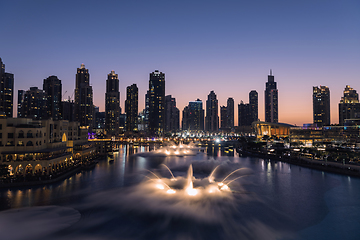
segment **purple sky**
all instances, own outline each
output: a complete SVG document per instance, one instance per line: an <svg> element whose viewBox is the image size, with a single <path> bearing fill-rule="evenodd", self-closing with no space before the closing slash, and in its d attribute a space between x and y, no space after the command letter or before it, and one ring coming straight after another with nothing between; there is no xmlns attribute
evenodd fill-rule
<svg viewBox="0 0 360 240"><path fill-rule="evenodd" d="M338 123L338 104L346 84L360 91L360 1L311 0L297 1L183 1L26 1L0 1L1 14L0 55L6 66L6 71L15 74L15 105L17 101L17 90L36 86L42 89L42 80L54 74L62 80L64 97L71 96L74 89L76 70L83 62L90 73L90 81L94 91L94 103L104 112L105 84L108 74L112 70L119 74L120 84L121 106L124 110L125 91L127 86L136 83L139 89L139 112L144 108L144 96L148 88L149 73L157 69L166 74L166 94L175 97L180 111L191 101L200 98L204 103L210 91L214 90L219 100L219 106L225 105L228 97L233 97L235 101L235 113L237 117L237 105L242 100L247 103L250 90L257 90L259 94L259 118L264 121L264 87L271 68L279 89L279 121L299 125L312 122L312 86L326 85L330 88L331 104L331 123Z"/></svg>

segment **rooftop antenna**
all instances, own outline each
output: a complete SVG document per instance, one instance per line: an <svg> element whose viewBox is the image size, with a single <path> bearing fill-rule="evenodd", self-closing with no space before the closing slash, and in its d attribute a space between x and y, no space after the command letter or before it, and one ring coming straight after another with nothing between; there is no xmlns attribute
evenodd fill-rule
<svg viewBox="0 0 360 240"><path fill-rule="evenodd" d="M270 76L272 76L272 69L270 69Z"/></svg>

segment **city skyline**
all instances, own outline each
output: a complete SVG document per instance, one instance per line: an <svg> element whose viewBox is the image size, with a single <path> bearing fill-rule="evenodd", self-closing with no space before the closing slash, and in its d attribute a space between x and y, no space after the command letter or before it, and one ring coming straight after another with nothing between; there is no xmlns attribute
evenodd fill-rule
<svg viewBox="0 0 360 240"><path fill-rule="evenodd" d="M1 50L0 55L6 67L6 71L14 74L14 106L18 106L16 92L20 89L25 90L35 86L41 88L42 80L54 75L62 80L64 98L71 95L75 87L76 70L83 62L90 73L90 84L93 88L94 96L94 105L99 106L101 111L105 111L105 77L112 69L119 74L120 86L120 105L124 112L126 86L136 83L139 89L139 112L145 107L145 94L148 89L148 73L158 69L166 74L166 94L174 97L180 110L196 99L204 99L212 89L217 95L220 106L225 105L229 97L234 98L235 105L239 104L241 99L245 99L251 90L256 90L259 94L259 118L264 121L264 90L269 69L273 70L279 93L279 122L301 125L305 123L312 123L312 86L328 86L331 92L331 123L338 123L338 105L343 94L346 84L359 91L360 87L358 80L359 73L357 69L360 61L359 27L355 25L360 19L357 13L360 5L355 1L316 3L309 1L298 3L268 3L264 1L242 4L230 1L222 2L195 2L168 3L160 1L140 4L130 3L106 3L82 2L88 13L78 13L69 2L61 3L36 2L31 4L24 1L23 4L8 2L0 3L2 9L7 9L0 18L4 25L3 33L8 37L0 39L0 45L5 47ZM148 18L154 10L163 12L163 18ZM108 9L118 10L121 14L107 17ZM158 32L162 37L157 42L152 35ZM113 37L108 36L109 31L113 33ZM78 31L80 25L84 31Z"/></svg>

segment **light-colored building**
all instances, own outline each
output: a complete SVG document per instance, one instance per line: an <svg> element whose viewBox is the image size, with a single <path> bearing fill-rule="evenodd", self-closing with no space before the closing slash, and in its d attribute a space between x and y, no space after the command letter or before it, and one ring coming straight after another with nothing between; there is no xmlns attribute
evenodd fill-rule
<svg viewBox="0 0 360 240"><path fill-rule="evenodd" d="M26 118L11 118L1 117L0 122L0 163L7 165L10 175L50 175L53 173L63 171L77 163L73 156L76 154L76 149L87 144L87 129L85 137L81 135L82 132L78 122L71 122L64 120L53 121L52 119L48 120L34 120ZM93 154L96 148L93 148Z"/></svg>

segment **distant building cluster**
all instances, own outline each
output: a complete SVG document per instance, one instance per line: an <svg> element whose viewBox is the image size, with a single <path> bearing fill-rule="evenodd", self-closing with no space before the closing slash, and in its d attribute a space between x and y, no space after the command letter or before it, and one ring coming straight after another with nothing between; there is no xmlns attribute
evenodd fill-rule
<svg viewBox="0 0 360 240"><path fill-rule="evenodd" d="M254 132L253 123L259 121L258 114L258 91L250 90L248 102L242 101L237 105L238 115L237 114L238 126L234 124L234 115L235 103L234 98L228 97L226 106L219 106L216 92L211 90L204 104L199 98L190 102L182 111L182 118L180 122L180 112L176 105L176 98L165 93L165 73L156 70L149 74L149 87L145 95L145 108L139 112L138 105L139 89L135 83L126 88L126 97L123 114L121 110L120 104L119 77L113 70L107 76L106 82L105 105L105 112L99 112L99 107L93 105L93 89L90 83L90 73L83 63L80 67L76 69L75 86L73 94L67 99L63 100L62 85L61 80L56 76L50 76L43 80L43 88L31 87L27 90L18 90L17 118L29 118L35 120L66 120L70 122L78 122L79 126L86 127L90 133L111 137L121 134L130 135L162 136L182 130L193 131L220 132ZM325 86L313 86L313 124L319 127L330 125L330 89ZM5 71L5 66L0 58L1 73L0 91L0 113L9 118L13 118L13 111L14 75ZM277 85L271 69L265 87L264 96L265 122L272 123L279 123L278 102L278 92ZM358 94L351 86L346 86L339 104L339 124L343 125L346 119L360 119L360 106Z"/></svg>

